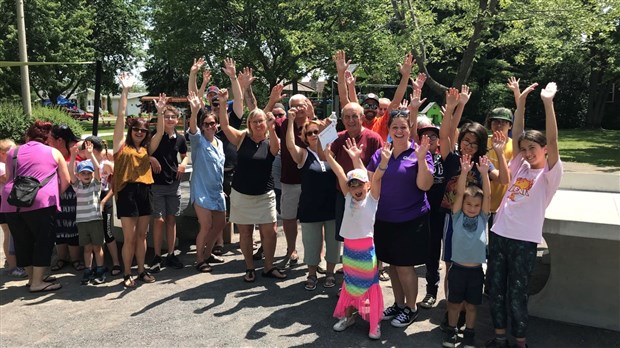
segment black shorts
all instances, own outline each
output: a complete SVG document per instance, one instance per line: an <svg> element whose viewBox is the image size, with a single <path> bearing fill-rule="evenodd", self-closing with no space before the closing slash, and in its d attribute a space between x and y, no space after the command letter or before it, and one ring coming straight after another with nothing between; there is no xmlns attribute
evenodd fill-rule
<svg viewBox="0 0 620 348"><path fill-rule="evenodd" d="M374 226L374 240L377 258L381 261L396 266L414 266L426 263L428 256L429 226L429 213L415 219L404 222L394 223L382 221L377 219Z"/></svg>
<svg viewBox="0 0 620 348"><path fill-rule="evenodd" d="M4 224L8 223L6 221L5 213L0 213L0 224ZM1 206L1 197L0 199L0 208Z"/></svg>
<svg viewBox="0 0 620 348"><path fill-rule="evenodd" d="M461 303L464 301L473 305L478 305L482 304L482 293L484 280L484 276L482 266L472 267L463 266L453 262L448 272L448 301L452 303Z"/></svg>
<svg viewBox="0 0 620 348"><path fill-rule="evenodd" d="M153 208L153 200L151 190L151 185L136 183L128 183L122 190L118 192L116 201L117 213L118 218L125 217L136 217L140 216L151 215Z"/></svg>

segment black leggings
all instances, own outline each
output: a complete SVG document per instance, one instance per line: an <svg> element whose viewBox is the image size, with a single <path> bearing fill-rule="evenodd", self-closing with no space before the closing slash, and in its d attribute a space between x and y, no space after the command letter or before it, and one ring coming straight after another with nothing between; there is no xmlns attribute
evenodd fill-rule
<svg viewBox="0 0 620 348"><path fill-rule="evenodd" d="M26 212L5 213L6 218L15 246L16 262L18 267L48 267L50 263L55 241L55 232L54 227L57 208L54 206Z"/></svg>
<svg viewBox="0 0 620 348"><path fill-rule="evenodd" d="M428 259L426 263L426 293L437 297L438 288L440 280L439 265L441 254L441 245L443 237L443 233L445 220L445 212L439 208L435 209L431 209L429 225L430 229L429 242Z"/></svg>

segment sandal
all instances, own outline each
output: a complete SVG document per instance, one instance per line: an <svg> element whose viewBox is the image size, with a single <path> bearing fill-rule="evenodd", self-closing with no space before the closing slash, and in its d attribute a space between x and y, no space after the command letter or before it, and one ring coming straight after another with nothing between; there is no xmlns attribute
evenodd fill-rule
<svg viewBox="0 0 620 348"><path fill-rule="evenodd" d="M296 251L293 251L289 257L289 260L290 264L294 265L298 263L299 261L299 257Z"/></svg>
<svg viewBox="0 0 620 348"><path fill-rule="evenodd" d="M69 262L68 260L64 260L61 259L57 260L56 264L52 265L50 269L52 270L50 271L58 271L65 267Z"/></svg>
<svg viewBox="0 0 620 348"><path fill-rule="evenodd" d="M212 267L205 261L200 261L195 267L199 272L204 273L210 272L212 271Z"/></svg>
<svg viewBox="0 0 620 348"><path fill-rule="evenodd" d="M117 276L121 274L122 273L122 269L121 269L120 265L114 265L111 270L110 273L111 276Z"/></svg>
<svg viewBox="0 0 620 348"><path fill-rule="evenodd" d="M211 253L214 255L218 256L222 256L224 252L224 249L222 245L217 245L215 246L214 246Z"/></svg>
<svg viewBox="0 0 620 348"><path fill-rule="evenodd" d="M267 278L284 279L288 276L287 275L282 273L281 270L276 267L272 267L271 269L266 272L262 271L262 276Z"/></svg>
<svg viewBox="0 0 620 348"><path fill-rule="evenodd" d="M325 281L323 285L324 288L331 288L335 286L336 285L335 280L334 274L328 274L325 279Z"/></svg>
<svg viewBox="0 0 620 348"><path fill-rule="evenodd" d="M62 288L62 285L59 283L44 283L46 284L43 288L34 290L32 289L29 290L30 293L35 293L42 292L53 291L58 290Z"/></svg>
<svg viewBox="0 0 620 348"><path fill-rule="evenodd" d="M81 271L85 269L85 265L80 261L76 261L78 260L72 262L72 264L73 268L77 271Z"/></svg>
<svg viewBox="0 0 620 348"><path fill-rule="evenodd" d="M253 260L262 260L264 257L263 249L262 244L253 255Z"/></svg>
<svg viewBox="0 0 620 348"><path fill-rule="evenodd" d="M124 278L123 285L128 288L134 288L136 287L136 283L135 282L131 277L131 275L125 275Z"/></svg>
<svg viewBox="0 0 620 348"><path fill-rule="evenodd" d="M243 277L244 282L252 283L255 282L256 278L255 273L255 269L246 269L244 279Z"/></svg>
<svg viewBox="0 0 620 348"><path fill-rule="evenodd" d="M316 275L309 275L306 280L304 288L308 291L312 291L316 289L318 280Z"/></svg>
<svg viewBox="0 0 620 348"><path fill-rule="evenodd" d="M53 283L57 281L58 279L56 277L49 275L47 275L41 280L45 283ZM29 284L26 284L26 287L29 288L31 284L27 283Z"/></svg>
<svg viewBox="0 0 620 348"><path fill-rule="evenodd" d="M141 272L137 278L146 283L152 283L156 281L156 280L149 272L145 271Z"/></svg>
<svg viewBox="0 0 620 348"><path fill-rule="evenodd" d="M390 277L388 271L384 269L380 270L379 271L379 280L382 281L389 281L390 279Z"/></svg>

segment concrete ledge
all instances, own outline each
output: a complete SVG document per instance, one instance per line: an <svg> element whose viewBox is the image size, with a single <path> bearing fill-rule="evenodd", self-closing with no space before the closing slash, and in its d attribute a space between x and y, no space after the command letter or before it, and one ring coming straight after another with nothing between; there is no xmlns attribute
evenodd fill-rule
<svg viewBox="0 0 620 348"><path fill-rule="evenodd" d="M593 191L602 192L620 192L620 175L618 174L597 173L575 172L564 172L564 174L560 186L561 189L570 190Z"/></svg>

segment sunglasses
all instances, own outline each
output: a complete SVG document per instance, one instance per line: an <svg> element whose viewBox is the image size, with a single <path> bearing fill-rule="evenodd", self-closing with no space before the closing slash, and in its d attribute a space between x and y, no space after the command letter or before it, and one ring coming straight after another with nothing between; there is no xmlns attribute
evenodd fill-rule
<svg viewBox="0 0 620 348"><path fill-rule="evenodd" d="M366 104L366 103L362 105L364 109L369 109L376 110L378 108L378 104Z"/></svg>
<svg viewBox="0 0 620 348"><path fill-rule="evenodd" d="M285 113L277 113L273 114L275 117L281 117L285 116Z"/></svg>
<svg viewBox="0 0 620 348"><path fill-rule="evenodd" d="M137 133L147 133L149 130L145 128L133 127L132 126L132 131L136 132Z"/></svg>
<svg viewBox="0 0 620 348"><path fill-rule="evenodd" d="M408 117L409 115L409 111L407 110L394 110L390 112L390 117L392 118L400 116Z"/></svg>
<svg viewBox="0 0 620 348"><path fill-rule="evenodd" d="M364 184L363 182L356 179L354 179L347 183L347 186L351 188L355 188L363 186Z"/></svg>
<svg viewBox="0 0 620 348"><path fill-rule="evenodd" d="M217 123L215 122L205 122L207 123L203 123L203 127L212 127L216 126Z"/></svg>
<svg viewBox="0 0 620 348"><path fill-rule="evenodd" d="M305 132L305 134L306 136L317 135L319 134L319 131L317 130L311 130L313 131L309 131Z"/></svg>

